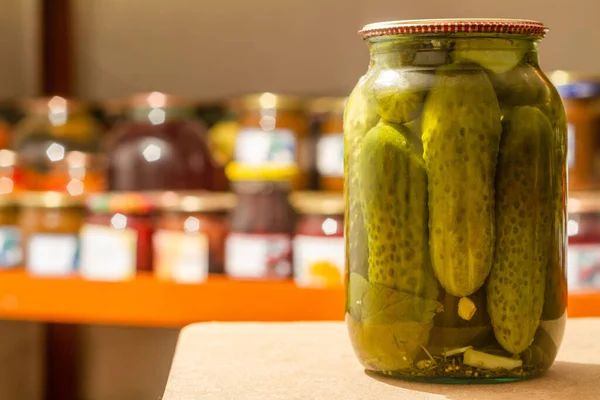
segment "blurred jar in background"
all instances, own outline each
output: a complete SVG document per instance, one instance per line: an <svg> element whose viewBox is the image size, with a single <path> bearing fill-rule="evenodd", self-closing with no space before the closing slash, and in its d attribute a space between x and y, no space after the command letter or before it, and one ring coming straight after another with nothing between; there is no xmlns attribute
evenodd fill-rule
<svg viewBox="0 0 600 400"><path fill-rule="evenodd" d="M297 192L291 195L290 200L292 205L300 215L296 227L293 243L293 256L294 280L298 286L315 287L322 287L341 286L343 282L345 260L344 227L344 201L342 193Z"/></svg>
<svg viewBox="0 0 600 400"><path fill-rule="evenodd" d="M562 71L556 71L551 74L551 79L559 91L564 103L568 124L568 156L567 160L569 174L568 185L570 190L587 190L600 188L600 76L593 76Z"/></svg>
<svg viewBox="0 0 600 400"><path fill-rule="evenodd" d="M36 190L69 192L72 195L80 195L104 191L105 187L105 170L102 156L94 153L87 153L76 151L71 151L66 153L63 159L49 163L45 177L37 182ZM29 186L32 187L36 182L32 182Z"/></svg>
<svg viewBox="0 0 600 400"><path fill-rule="evenodd" d="M23 253L26 270L32 275L41 276L64 276L72 274L77 268L79 257L79 232L85 215L82 198L65 193L53 192L25 192L20 197L21 209L19 223L23 239Z"/></svg>
<svg viewBox="0 0 600 400"><path fill-rule="evenodd" d="M89 153L97 153L99 149L100 126L91 115L88 108L85 104L57 96L50 98L42 98L30 100L24 102L25 117L15 126L15 149L19 155L19 162L25 175L25 179L29 189L36 190L43 185L49 171L53 170L54 163L59 163L63 161L67 153L71 151L79 151Z"/></svg>
<svg viewBox="0 0 600 400"><path fill-rule="evenodd" d="M0 149L11 149L13 144L13 130L11 120L15 118L14 103L7 101L3 101L5 102L0 102Z"/></svg>
<svg viewBox="0 0 600 400"><path fill-rule="evenodd" d="M240 129L236 139L235 161L244 165L263 168L273 168L277 167L288 168L298 165L299 172L294 179L294 189L300 190L307 187L310 166L312 162L312 157L307 132L307 122L305 117L303 100L298 97L268 93L263 93L245 96L240 99Z"/></svg>
<svg viewBox="0 0 600 400"><path fill-rule="evenodd" d="M217 190L227 185L224 172L212 159L206 141L206 131L204 125L195 118L193 103L181 98L157 92L134 95L130 100L126 119L116 124L112 132L107 136L106 147L108 161L107 189L118 191L136 191L191 190L202 189Z"/></svg>
<svg viewBox="0 0 600 400"><path fill-rule="evenodd" d="M206 128L209 129L215 124L219 121L223 119L227 111L226 103L223 101L200 101L195 106L195 113L198 119L203 122Z"/></svg>
<svg viewBox="0 0 600 400"><path fill-rule="evenodd" d="M83 277L90 280L100 280L115 281L133 279L138 271L152 271L152 236L154 229L154 223L155 195L147 193L122 192L95 194L88 197L86 204L90 213L86 219L81 231L81 255L80 272Z"/></svg>
<svg viewBox="0 0 600 400"><path fill-rule="evenodd" d="M233 161L227 168L227 174L237 198L237 204L231 214L231 232L227 238L225 248L225 274L235 278L265 278L280 279L290 277L292 272L292 236L295 220L295 215L289 204L288 197L297 168L293 166L283 167L250 167Z"/></svg>
<svg viewBox="0 0 600 400"><path fill-rule="evenodd" d="M154 270L157 277L162 280L175 281L181 283L198 283L204 281L210 273L223 273L225 253L224 247L226 238L229 232L228 214L236 202L236 197L230 193L203 192L191 194L176 194L172 192L164 194L161 198L159 208L160 212L153 241L154 255Z"/></svg>
<svg viewBox="0 0 600 400"><path fill-rule="evenodd" d="M0 152L0 195L4 195L23 191L26 187L26 183L24 174L19 164L17 153L12 150L2 149Z"/></svg>
<svg viewBox="0 0 600 400"><path fill-rule="evenodd" d="M577 291L579 290L600 289L600 194L593 192L582 192L571 193L568 206L569 213L567 226L568 238L568 284L569 290Z"/></svg>
<svg viewBox="0 0 600 400"><path fill-rule="evenodd" d="M19 228L18 207L17 198L13 195L5 195L0 195L0 269L14 268L22 265L21 233Z"/></svg>
<svg viewBox="0 0 600 400"><path fill-rule="evenodd" d="M104 129L103 133L105 134L110 132L114 125L124 119L127 107L127 99L115 98L95 103L92 109L92 113L96 119L100 122Z"/></svg>
<svg viewBox="0 0 600 400"><path fill-rule="evenodd" d="M326 111L321 124L318 139L316 145L316 167L319 178L319 187L323 190L341 192L343 191L344 174L343 129L343 117L346 100L348 98L332 98L327 102Z"/></svg>
<svg viewBox="0 0 600 400"><path fill-rule="evenodd" d="M222 118L211 127L208 132L208 144L214 159L220 166L225 166L234 159L235 153L235 147L237 135L240 129L239 116L239 99L232 99L229 103L226 111Z"/></svg>
<svg viewBox="0 0 600 400"><path fill-rule="evenodd" d="M317 144L322 131L323 125L328 116L328 113L332 99L332 97L316 97L307 101L306 106L306 110L308 125L308 145L311 154L316 155L317 153ZM308 174L309 174L307 189L312 190L316 190L320 189L319 178L316 161L311 163ZM313 160L316 160L316 156L313 156Z"/></svg>

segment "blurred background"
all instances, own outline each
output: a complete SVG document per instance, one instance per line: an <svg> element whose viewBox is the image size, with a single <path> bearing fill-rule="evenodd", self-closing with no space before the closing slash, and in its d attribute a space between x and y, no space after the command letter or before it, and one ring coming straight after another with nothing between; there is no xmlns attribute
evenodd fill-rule
<svg viewBox="0 0 600 400"><path fill-rule="evenodd" d="M0 183L0 314L0 398L11 400L59 399L128 400L159 398L163 390L180 326L197 321L274 321L343 319L343 287L342 115L344 100L368 65L368 50L356 33L365 23L395 19L471 17L538 19L551 28L541 45L541 66L562 89L571 125L569 155L571 202L569 229L572 247L569 276L571 316L597 315L600 284L600 209L595 192L600 186L600 81L599 24L600 3L589 0L550 2L541 0L400 2L388 0L233 0L229 1L155 0L3 0L0 21Z"/></svg>

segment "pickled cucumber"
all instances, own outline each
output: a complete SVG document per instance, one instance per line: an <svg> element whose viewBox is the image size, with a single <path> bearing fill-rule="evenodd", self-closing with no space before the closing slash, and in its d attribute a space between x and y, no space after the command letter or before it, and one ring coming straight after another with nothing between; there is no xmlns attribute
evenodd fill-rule
<svg viewBox="0 0 600 400"><path fill-rule="evenodd" d="M450 65L438 69L439 79L431 91L423 111L422 122L424 157L429 177L429 217L431 258L436 276L445 290L452 295L460 297L469 296L482 286L490 270L494 251L494 183L496 164L501 132L500 109L494 90L485 72L479 67L472 65Z"/></svg>
<svg viewBox="0 0 600 400"><path fill-rule="evenodd" d="M348 244L346 248L346 260L349 271L359 273L367 278L368 259L367 236L362 211L360 207L358 176L356 170L356 164L360 149L360 143L367 131L377 124L379 118L375 110L377 106L367 92L368 78L365 74L359 81L349 98L345 109L343 126L345 151L344 156L345 181L344 194L347 205L345 219L345 233Z"/></svg>
<svg viewBox="0 0 600 400"><path fill-rule="evenodd" d="M420 72L415 70L389 69L380 72L374 80L372 88L377 104L377 113L385 120L393 123L400 124L412 121L418 117L421 111L425 96L433 78L432 74Z"/></svg>
<svg viewBox="0 0 600 400"><path fill-rule="evenodd" d="M497 74L506 73L518 65L531 45L530 42L522 40L514 40L503 38L479 38L475 39L462 39L456 40L454 48L454 62L475 62L485 69Z"/></svg>
<svg viewBox="0 0 600 400"><path fill-rule="evenodd" d="M438 294L438 286L431 268L428 246L427 219L427 179L423 161L412 145L408 136L412 134L407 128L381 122L368 132L362 141L357 170L360 177L360 199L368 235L369 259L368 277L370 282L382 284L400 291L435 300Z"/></svg>
<svg viewBox="0 0 600 400"><path fill-rule="evenodd" d="M520 65L507 72L500 74L490 73L489 76L495 89L497 95L501 106L511 106L534 105L543 104L547 99L549 95L549 90L546 83L537 70L530 65Z"/></svg>
<svg viewBox="0 0 600 400"><path fill-rule="evenodd" d="M552 212L553 208L552 181L549 158L553 157L552 150L553 131L548 120L538 108L526 106L517 108L506 116L503 122L503 135L500 147L497 172L496 220L497 238L495 259L487 284L488 307L495 335L499 343L509 352L516 354L523 352L532 342L540 321L544 301Z"/></svg>

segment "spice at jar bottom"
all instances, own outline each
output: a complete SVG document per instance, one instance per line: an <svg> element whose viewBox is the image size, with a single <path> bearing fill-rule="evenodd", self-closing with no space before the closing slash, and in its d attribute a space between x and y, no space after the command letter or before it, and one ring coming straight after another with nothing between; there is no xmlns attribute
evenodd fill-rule
<svg viewBox="0 0 600 400"><path fill-rule="evenodd" d="M566 314L565 267L566 119L560 96L539 68L537 43L548 30L540 23L527 20L428 20L369 24L360 32L370 47L371 59L367 73L361 78L347 101L344 124L346 226L345 231L348 273L346 322L357 357L367 369L399 378L441 382L512 381L538 375L551 367L562 339Z"/></svg>

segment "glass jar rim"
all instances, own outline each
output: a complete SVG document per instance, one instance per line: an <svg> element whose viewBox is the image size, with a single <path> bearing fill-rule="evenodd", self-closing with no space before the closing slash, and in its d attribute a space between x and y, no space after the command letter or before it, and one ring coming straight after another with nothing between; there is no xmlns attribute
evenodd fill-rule
<svg viewBox="0 0 600 400"><path fill-rule="evenodd" d="M529 36L537 38L543 38L549 29L540 22L531 20L515 19L468 18L464 19L434 19L390 21L373 23L365 25L359 32L363 40L367 40L377 37L386 36L407 35L439 35L462 34L482 34L482 33Z"/></svg>

